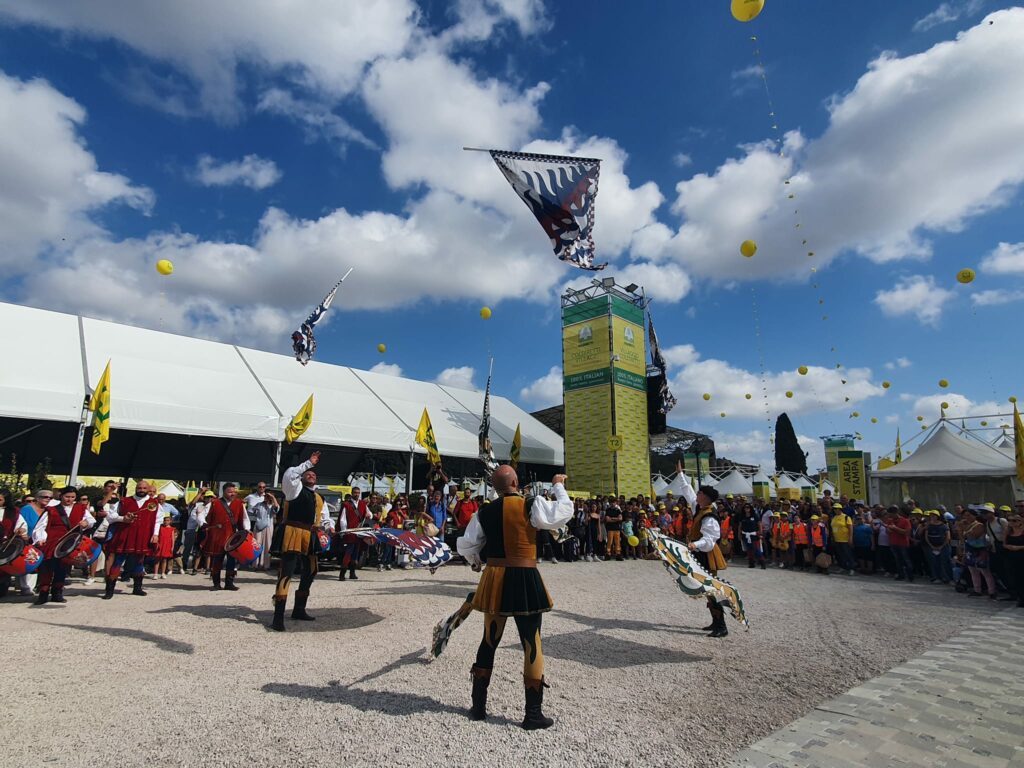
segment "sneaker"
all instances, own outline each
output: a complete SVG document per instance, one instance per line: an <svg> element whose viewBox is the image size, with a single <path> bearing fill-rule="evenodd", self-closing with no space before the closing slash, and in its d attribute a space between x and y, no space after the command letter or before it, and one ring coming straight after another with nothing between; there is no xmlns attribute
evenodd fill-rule
<svg viewBox="0 0 1024 768"><path fill-rule="evenodd" d="M559 562L556 558L552 557L550 560L550 563L553 564L558 564Z"/></svg>
<svg viewBox="0 0 1024 768"><path fill-rule="evenodd" d="M378 572L383 572L383 565L378 564L377 569Z"/></svg>
<svg viewBox="0 0 1024 768"><path fill-rule="evenodd" d="M84 583L87 584L92 584L96 582L96 579L92 577L87 577Z"/></svg>
<svg viewBox="0 0 1024 768"><path fill-rule="evenodd" d="M855 575L855 571L852 569L848 570L848 576L853 576Z"/></svg>
<svg viewBox="0 0 1024 768"><path fill-rule="evenodd" d="M387 565L384 566L384 567L386 571L390 571L392 570L392 566L389 564Z"/></svg>

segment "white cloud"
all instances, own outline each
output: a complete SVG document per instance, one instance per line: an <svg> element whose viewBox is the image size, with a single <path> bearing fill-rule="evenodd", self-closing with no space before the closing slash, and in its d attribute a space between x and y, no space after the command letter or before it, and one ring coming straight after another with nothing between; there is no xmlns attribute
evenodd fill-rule
<svg viewBox="0 0 1024 768"><path fill-rule="evenodd" d="M560 366L552 366L547 374L520 390L519 396L530 408L535 410L561 404L563 396L563 374Z"/></svg>
<svg viewBox="0 0 1024 768"><path fill-rule="evenodd" d="M953 291L937 286L932 276L913 275L902 279L891 290L881 290L877 292L874 301L886 316L895 317L908 315L915 316L922 324L936 326L943 311L945 303L951 301L955 295Z"/></svg>
<svg viewBox="0 0 1024 768"><path fill-rule="evenodd" d="M439 38L441 45L446 46L463 42L485 40L491 37L496 27L503 22L509 21L516 25L522 34L527 35L547 27L550 23L546 15L542 0L457 0L452 10L458 22L443 32Z"/></svg>
<svg viewBox="0 0 1024 768"><path fill-rule="evenodd" d="M758 429L745 432L734 433L715 431L713 435L717 455L737 462L758 465L770 475L775 471L774 446L767 431ZM805 435L797 434L797 440L802 450L808 453L807 460L808 471L813 472L818 468L824 466L824 450L821 440Z"/></svg>
<svg viewBox="0 0 1024 768"><path fill-rule="evenodd" d="M690 365L698 361L700 356L693 344L684 344L682 345L675 345L661 350L669 369Z"/></svg>
<svg viewBox="0 0 1024 768"><path fill-rule="evenodd" d="M912 28L916 32L926 31L940 25L956 21L962 18L966 18L974 15L980 11L984 4L985 0L951 0L941 3L936 9L916 21Z"/></svg>
<svg viewBox="0 0 1024 768"><path fill-rule="evenodd" d="M684 168L690 166L693 162L692 158L689 154L682 152L677 152L672 159L674 165L679 168Z"/></svg>
<svg viewBox="0 0 1024 768"><path fill-rule="evenodd" d="M411 43L420 14L413 0L377 0L373 2L322 0L301 5L270 0L248 0L240 13L238 5L184 0L171 3L123 3L116 0L98 0L92 3L28 4L10 0L0 0L0 16L10 23L34 24L91 38L117 40L155 60L171 64L198 85L201 108L221 120L236 120L241 110L237 73L240 63L260 70L287 74L290 79L310 89L339 96L349 93L359 85L368 65L380 57L397 55Z"/></svg>
<svg viewBox="0 0 1024 768"><path fill-rule="evenodd" d="M377 145L362 132L355 128L346 120L332 111L330 105L308 99L298 98L291 93L279 88L270 88L262 93L256 106L257 111L285 116L298 122L305 128L307 141L314 141L322 138L330 142L338 149L343 149L348 143L356 143L371 149L378 149Z"/></svg>
<svg viewBox="0 0 1024 768"><path fill-rule="evenodd" d="M1024 300L1024 290L993 289L972 293L971 299L975 306L995 306Z"/></svg>
<svg viewBox="0 0 1024 768"><path fill-rule="evenodd" d="M894 361L886 362L883 366L888 370L905 369L912 366L912 362L906 357L899 357Z"/></svg>
<svg viewBox="0 0 1024 768"><path fill-rule="evenodd" d="M929 234L963 230L970 218L1007 204L1024 179L1024 143L1013 139L1024 117L1024 9L1012 8L989 15L994 24L983 23L921 53L900 57L888 52L877 58L849 92L835 97L829 105L830 121L823 135L806 143L799 133L788 134L781 149L768 142L744 148L743 156L725 161L713 174L699 174L677 185L673 211L684 220L676 232L658 243L649 243L645 257L676 260L695 273L721 280L805 274L810 263L822 266L844 251L854 251L878 262L930 256ZM746 260L738 254L739 241L750 238L760 243L756 257Z"/></svg>
<svg viewBox="0 0 1024 768"><path fill-rule="evenodd" d="M103 230L89 218L91 214L110 204L121 203L148 213L155 199L151 189L133 185L125 176L99 171L95 158L77 132L87 118L84 108L42 80L22 81L0 73L0 188L0 274L7 274L10 269L31 269L38 253L46 244L62 251L83 237L96 235Z"/></svg>
<svg viewBox="0 0 1024 768"><path fill-rule="evenodd" d="M807 375L801 375L796 371L766 372L765 376L739 368L725 361L711 358L687 363L670 378L670 387L679 402L669 417L670 423L683 425L689 420L718 418L721 412L727 413L727 418L765 418L767 397L767 415L773 419L782 411L792 415L839 410L852 407L873 397L883 396L885 390L871 382L871 370L866 368L838 369L809 365ZM704 392L711 395L709 402L703 399ZM787 391L793 392L792 399L785 396Z"/></svg>
<svg viewBox="0 0 1024 768"><path fill-rule="evenodd" d="M884 419L885 423L890 424L898 424L900 421L900 416L897 414L889 414Z"/></svg>
<svg viewBox="0 0 1024 768"><path fill-rule="evenodd" d="M475 385L473 381L475 374L475 368L468 366L452 367L444 369L435 379L436 383L443 385L461 389L474 390L478 389Z"/></svg>
<svg viewBox="0 0 1024 768"><path fill-rule="evenodd" d="M983 271L995 274L1024 274L1024 242L1013 243L1000 242L998 246L980 262L980 266Z"/></svg>
<svg viewBox="0 0 1024 768"><path fill-rule="evenodd" d="M400 365L381 362L370 368L370 372L396 377L403 377L403 370Z"/></svg>
<svg viewBox="0 0 1024 768"><path fill-rule="evenodd" d="M954 418L994 414L1006 409L993 401L975 402L966 396L953 392L945 392L917 398L914 403L910 412L915 417L919 415L925 416L925 423L931 424L939 418L942 402L948 403L949 407L946 411L947 417Z"/></svg>
<svg viewBox="0 0 1024 768"><path fill-rule="evenodd" d="M240 185L256 190L262 190L275 184L282 178L282 173L272 160L261 158L254 154L245 155L241 160L229 161L219 161L207 154L203 154L198 158L195 174L196 181L204 186L225 186Z"/></svg>
<svg viewBox="0 0 1024 768"><path fill-rule="evenodd" d="M764 67L759 64L753 64L742 69L731 72L731 78L733 85L733 94L738 95L760 86L765 72Z"/></svg>

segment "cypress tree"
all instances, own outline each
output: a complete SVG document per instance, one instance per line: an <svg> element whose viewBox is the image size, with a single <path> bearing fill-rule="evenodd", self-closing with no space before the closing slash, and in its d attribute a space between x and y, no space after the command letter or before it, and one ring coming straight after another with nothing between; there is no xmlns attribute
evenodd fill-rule
<svg viewBox="0 0 1024 768"><path fill-rule="evenodd" d="M807 470L806 453L801 449L791 422L787 414L783 413L777 418L775 430L775 463L777 472L782 471L792 473L806 474Z"/></svg>

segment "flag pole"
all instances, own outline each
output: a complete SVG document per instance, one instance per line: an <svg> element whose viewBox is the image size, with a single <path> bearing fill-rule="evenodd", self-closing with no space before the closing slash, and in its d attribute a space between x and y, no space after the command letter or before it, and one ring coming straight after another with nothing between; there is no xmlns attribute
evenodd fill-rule
<svg viewBox="0 0 1024 768"><path fill-rule="evenodd" d="M277 487L279 483L280 466L282 451L282 444L280 440L276 442L275 456L273 468L273 487Z"/></svg>
<svg viewBox="0 0 1024 768"><path fill-rule="evenodd" d="M77 485L77 479L84 439L85 431L88 425L90 411L89 406L91 400L91 396L86 396L83 403L82 412L80 419L76 444L74 452L72 464L69 477L69 485L73 486Z"/></svg>

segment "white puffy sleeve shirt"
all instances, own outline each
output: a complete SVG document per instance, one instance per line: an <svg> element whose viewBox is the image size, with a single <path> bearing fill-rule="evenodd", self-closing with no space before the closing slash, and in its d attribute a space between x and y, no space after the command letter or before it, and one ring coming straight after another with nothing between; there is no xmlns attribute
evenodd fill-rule
<svg viewBox="0 0 1024 768"><path fill-rule="evenodd" d="M717 520L713 516L709 515L701 521L701 538L693 542L694 547L701 552L710 552L714 547L721 535L720 526Z"/></svg>
<svg viewBox="0 0 1024 768"><path fill-rule="evenodd" d="M541 497L533 498L530 514L530 522L533 527L540 530L554 530L562 526L573 516L574 510L573 504L562 484L554 484L551 489L556 499L552 500ZM479 556L486 543L486 536L476 514L474 514L463 536L459 537L456 544L457 551L470 563L479 564L481 561Z"/></svg>

